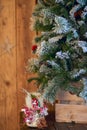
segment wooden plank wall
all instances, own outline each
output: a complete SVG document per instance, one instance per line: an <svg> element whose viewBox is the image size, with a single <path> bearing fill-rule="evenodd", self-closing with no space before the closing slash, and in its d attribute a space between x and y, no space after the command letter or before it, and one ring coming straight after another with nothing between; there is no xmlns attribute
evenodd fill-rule
<svg viewBox="0 0 87 130"><path fill-rule="evenodd" d="M18 128L17 123L18 118L17 115L17 100L16 95L17 97L16 74L16 50L15 43L16 45L15 32L15 0L0 0L1 11L0 12L0 129L5 130L11 130L9 129L16 130ZM15 126L14 124L15 122Z"/></svg>
<svg viewBox="0 0 87 130"><path fill-rule="evenodd" d="M30 90L31 91L33 91L32 87L29 87L29 85L27 82L28 74L26 74L25 70L25 66L29 57L31 56L31 50L32 40L35 34L34 33L30 31L29 27L30 23L30 19L35 2L35 0L32 1L28 0L0 0L0 129L3 130L20 130L19 126L19 122L20 110L24 104L24 98L21 89L23 87Z"/></svg>
<svg viewBox="0 0 87 130"><path fill-rule="evenodd" d="M20 109L23 104L23 100L24 100L23 94L21 89L24 88L30 91L33 91L33 87L29 84L28 84L27 80L29 76L33 76L31 75L26 73L26 71L25 67L27 64L28 59L32 56L31 51L32 42L35 35L35 33L34 32L30 30L30 26L31 20L30 20L32 13L35 3L35 0L32 1L28 0L24 1L26 0L17 0L16 7L17 8L16 12L17 16L16 15L17 19L17 22L16 20L17 28L16 26L17 30L16 29L17 37L17 45L18 43L17 48L17 85L19 88L18 94L19 104L18 104ZM21 100L20 98L21 95Z"/></svg>

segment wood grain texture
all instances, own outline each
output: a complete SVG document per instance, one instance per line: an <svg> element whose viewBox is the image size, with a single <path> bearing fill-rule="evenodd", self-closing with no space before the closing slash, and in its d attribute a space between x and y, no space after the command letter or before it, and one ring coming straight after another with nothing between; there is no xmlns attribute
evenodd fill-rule
<svg viewBox="0 0 87 130"><path fill-rule="evenodd" d="M15 0L0 0L0 5L2 6L2 10L0 12L0 129L5 130L18 130L18 124L17 119L18 121L17 110L17 96L16 79L16 48L15 43L16 45L15 30Z"/></svg>
<svg viewBox="0 0 87 130"><path fill-rule="evenodd" d="M57 95L56 99L62 101L62 100L69 101L74 101L77 102L75 101L83 102L85 101L81 98L75 95L71 94L68 92L63 91L59 91Z"/></svg>
<svg viewBox="0 0 87 130"><path fill-rule="evenodd" d="M18 112L19 114L21 109L25 104L25 96L22 90L22 88L24 88L29 91L32 91L36 89L32 87L32 85L27 82L27 80L30 76L31 75L27 73L25 68L27 64L29 58L31 58L31 48L33 39L35 35L35 33L34 32L30 30L30 26L31 22L30 17L31 19L33 9L35 4L35 0L32 1L28 0L16 0L16 19L17 17L16 24L16 29L17 45L17 80L18 96Z"/></svg>
<svg viewBox="0 0 87 130"><path fill-rule="evenodd" d="M77 105L63 104L56 104L55 107L55 113L56 117L55 117L57 122L70 122L83 123L87 123L87 106L85 105Z"/></svg>
<svg viewBox="0 0 87 130"><path fill-rule="evenodd" d="M1 76L1 72L0 74L0 128L2 128L2 130L5 130L5 125L3 124L6 124L6 116L5 118L6 114L6 106L5 108L6 104L6 99L5 88L3 86L3 82ZM0 57L0 65L2 61L2 60Z"/></svg>
<svg viewBox="0 0 87 130"><path fill-rule="evenodd" d="M0 0L0 128L2 128L2 130L19 130L19 113L24 104L24 96L21 90L22 87L30 90L33 91L32 86L30 88L29 85L27 82L27 78L31 75L26 74L25 68L28 58L32 57L31 56L31 51L32 41L35 34L34 32L30 30L30 16L31 18L33 8L35 4L35 0L34 1L26 0L28 1L22 0Z"/></svg>

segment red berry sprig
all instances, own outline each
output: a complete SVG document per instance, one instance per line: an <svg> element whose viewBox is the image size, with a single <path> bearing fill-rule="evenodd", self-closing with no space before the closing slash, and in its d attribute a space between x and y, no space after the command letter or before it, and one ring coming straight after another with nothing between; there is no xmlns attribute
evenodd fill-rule
<svg viewBox="0 0 87 130"><path fill-rule="evenodd" d="M33 45L32 47L32 51L35 53L37 49L37 45Z"/></svg>

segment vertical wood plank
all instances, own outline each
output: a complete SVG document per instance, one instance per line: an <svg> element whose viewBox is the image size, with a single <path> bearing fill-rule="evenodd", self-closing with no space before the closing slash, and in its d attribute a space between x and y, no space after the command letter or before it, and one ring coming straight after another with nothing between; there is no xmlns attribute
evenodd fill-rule
<svg viewBox="0 0 87 130"><path fill-rule="evenodd" d="M3 88L2 77L0 72L0 128L2 128L2 130L5 130L6 126L3 124L6 124L6 116L5 118L6 114L5 112L7 111L5 111L6 107L5 109L6 101L5 95L6 97L5 92L5 88ZM0 57L0 64L2 60Z"/></svg>
<svg viewBox="0 0 87 130"><path fill-rule="evenodd" d="M30 19L32 15L33 8L35 4L35 0L15 0L17 1L16 6L17 20L16 24L17 22L17 78L18 94L18 105L19 113L24 104L24 97L23 93L21 89L24 88L31 91L32 90L33 90L32 86L29 85L27 81L29 74L26 73L25 67L27 64L28 58L32 57L31 56L31 51L32 41L35 34L34 32L30 30L30 25L31 21Z"/></svg>
<svg viewBox="0 0 87 130"><path fill-rule="evenodd" d="M2 10L0 12L0 46L0 86L0 120L1 124L0 125L0 129L5 130L18 130L18 124L17 122L18 118L17 113L17 96L16 79L16 45L15 28L15 0L0 0L0 5L2 6Z"/></svg>

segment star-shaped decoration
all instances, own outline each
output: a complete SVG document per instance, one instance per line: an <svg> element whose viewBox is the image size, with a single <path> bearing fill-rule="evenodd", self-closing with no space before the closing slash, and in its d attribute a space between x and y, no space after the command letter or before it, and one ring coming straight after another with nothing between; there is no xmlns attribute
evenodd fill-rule
<svg viewBox="0 0 87 130"><path fill-rule="evenodd" d="M6 52L10 53L12 48L13 48L13 45L9 42L8 38L5 43L3 45L3 50Z"/></svg>
<svg viewBox="0 0 87 130"><path fill-rule="evenodd" d="M1 56L5 53L9 53L10 54L12 50L15 46L16 45L11 44L8 38L7 38L3 44L2 44L0 48L1 48L2 52Z"/></svg>

